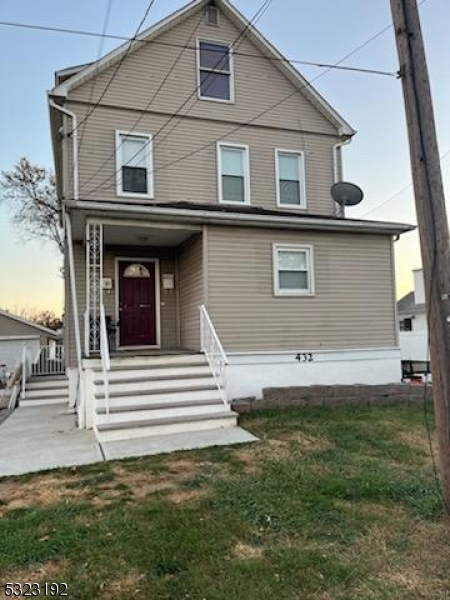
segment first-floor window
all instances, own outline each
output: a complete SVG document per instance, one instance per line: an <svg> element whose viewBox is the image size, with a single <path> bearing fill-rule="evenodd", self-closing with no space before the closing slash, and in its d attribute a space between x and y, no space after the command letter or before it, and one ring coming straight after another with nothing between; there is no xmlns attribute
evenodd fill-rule
<svg viewBox="0 0 450 600"><path fill-rule="evenodd" d="M237 204L250 204L249 168L248 146L240 145L233 145L218 143L218 150L219 202Z"/></svg>
<svg viewBox="0 0 450 600"><path fill-rule="evenodd" d="M136 195L140 196L153 197L152 164L152 139L150 135L144 134L130 134L117 132L116 139L117 165L117 193L120 195Z"/></svg>
<svg viewBox="0 0 450 600"><path fill-rule="evenodd" d="M291 296L302 295L314 295L313 250L311 246L284 245L275 244L273 250L274 274L274 287L275 295Z"/></svg>

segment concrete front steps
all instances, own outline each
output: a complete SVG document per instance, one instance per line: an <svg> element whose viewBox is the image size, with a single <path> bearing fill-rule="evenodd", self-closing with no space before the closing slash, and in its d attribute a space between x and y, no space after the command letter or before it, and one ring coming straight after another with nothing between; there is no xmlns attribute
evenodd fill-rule
<svg viewBox="0 0 450 600"><path fill-rule="evenodd" d="M26 384L25 399L21 396L19 402L19 407L31 407L68 404L69 398L69 393L68 380L66 376L41 376L33 376Z"/></svg>
<svg viewBox="0 0 450 600"><path fill-rule="evenodd" d="M100 443L156 436L233 428L237 426L237 414L224 405L204 355L173 355L165 356L112 358L111 363L111 371L109 375L109 412L105 400L103 375L100 363L93 363L93 382L95 397L94 429Z"/></svg>

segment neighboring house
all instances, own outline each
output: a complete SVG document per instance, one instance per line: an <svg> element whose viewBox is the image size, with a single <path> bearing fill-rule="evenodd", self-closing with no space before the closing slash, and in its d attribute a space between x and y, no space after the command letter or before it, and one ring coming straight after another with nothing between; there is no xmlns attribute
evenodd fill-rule
<svg viewBox="0 0 450 600"><path fill-rule="evenodd" d="M49 329L21 317L2 310L0 310L0 364L5 364L7 371L13 370L17 363L21 359L24 346L26 345L30 360L34 361L42 347L47 347L61 339L61 335Z"/></svg>
<svg viewBox="0 0 450 600"><path fill-rule="evenodd" d="M407 225L341 218L330 193L332 184L342 179L342 148L356 132L227 0L195 0L139 36L92 64L59 71L49 98L58 192L63 201L67 238L66 273L65 341L72 402L78 404L80 420L111 439L137 434L136 420L155 423L149 412L152 397L162 423L178 424L182 414L201 425L189 402L209 405L211 384L185 366L191 363L202 369L202 349L215 370L216 382L226 373L222 400L262 394L262 388L323 383L387 383L401 380L401 370L395 307L393 238L413 228ZM113 353L111 374L104 342L107 324ZM112 414L108 415L106 385L108 381ZM177 418L164 407L177 406Z"/></svg>
<svg viewBox="0 0 450 600"><path fill-rule="evenodd" d="M427 317L423 273L422 269L413 270L414 282L414 290L406 295L397 303L397 307L400 330L400 343L403 360L422 361L429 361Z"/></svg>

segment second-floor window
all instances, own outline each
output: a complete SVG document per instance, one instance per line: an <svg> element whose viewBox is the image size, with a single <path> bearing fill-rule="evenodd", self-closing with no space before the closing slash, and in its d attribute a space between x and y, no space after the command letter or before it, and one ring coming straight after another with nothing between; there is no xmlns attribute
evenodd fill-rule
<svg viewBox="0 0 450 600"><path fill-rule="evenodd" d="M152 137L147 134L128 134L124 132L116 132L117 174L117 191L118 195L134 196L153 198L152 148Z"/></svg>
<svg viewBox="0 0 450 600"><path fill-rule="evenodd" d="M219 188L219 201L223 203L238 204L250 204L249 156L248 146L218 143L218 166Z"/></svg>
<svg viewBox="0 0 450 600"><path fill-rule="evenodd" d="M232 63L232 58L230 46L224 43L220 43L198 40L198 83L199 99L205 99L226 102L234 102Z"/></svg>
<svg viewBox="0 0 450 600"><path fill-rule="evenodd" d="M299 152L279 150L277 148L276 153L277 194L277 202L278 206L293 208L306 208L305 176L304 173L304 160L303 153Z"/></svg>

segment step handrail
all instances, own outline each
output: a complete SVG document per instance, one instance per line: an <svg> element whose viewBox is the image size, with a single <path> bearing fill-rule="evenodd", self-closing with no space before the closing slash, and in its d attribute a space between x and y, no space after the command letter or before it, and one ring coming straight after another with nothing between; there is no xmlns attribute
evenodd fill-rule
<svg viewBox="0 0 450 600"><path fill-rule="evenodd" d="M21 398L23 401L26 397L26 384L27 380L31 374L31 363L28 351L27 344L24 344L22 349L21 366Z"/></svg>
<svg viewBox="0 0 450 600"><path fill-rule="evenodd" d="M106 323L105 309L103 303L100 306L100 350L104 387L104 394L106 413L108 416L110 411L109 400L109 373L111 369L109 346L109 342Z"/></svg>
<svg viewBox="0 0 450 600"><path fill-rule="evenodd" d="M220 340L204 304L199 307L200 313L200 326L201 350L205 355L222 400L225 406L229 405L225 390L226 386L226 368L229 362Z"/></svg>

